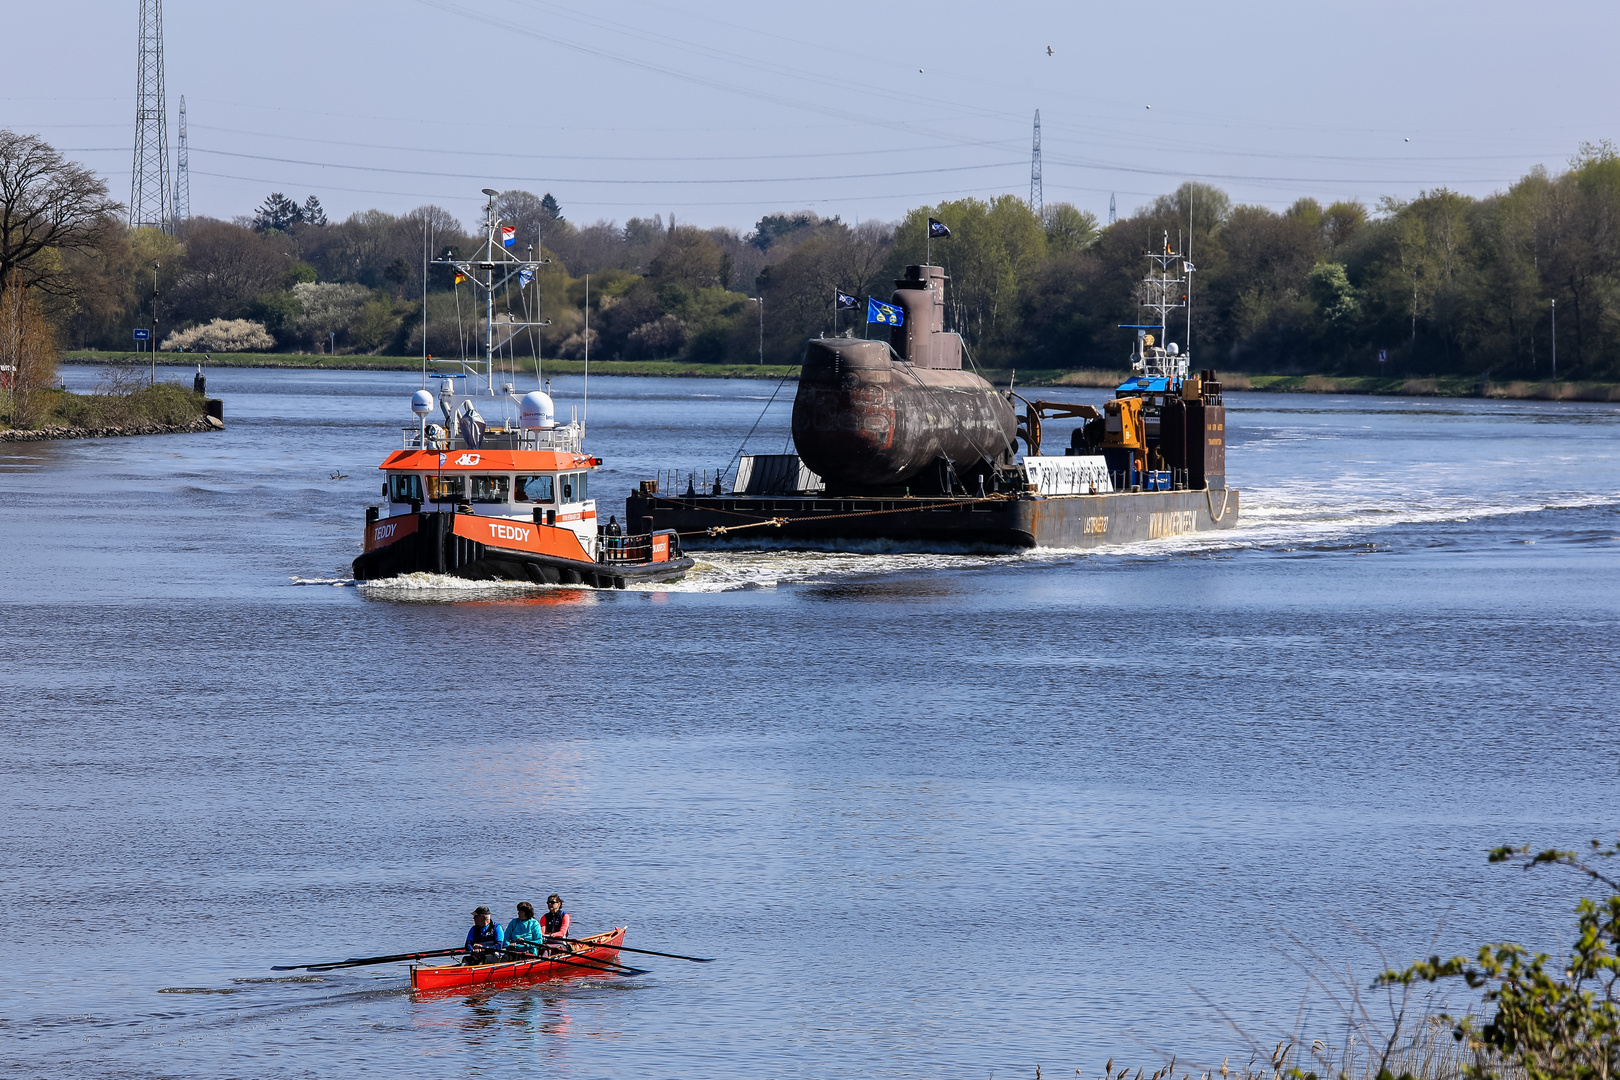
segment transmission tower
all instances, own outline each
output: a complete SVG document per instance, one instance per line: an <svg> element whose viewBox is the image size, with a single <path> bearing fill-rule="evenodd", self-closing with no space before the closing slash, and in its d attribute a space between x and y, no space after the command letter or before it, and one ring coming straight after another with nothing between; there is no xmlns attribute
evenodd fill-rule
<svg viewBox="0 0 1620 1080"><path fill-rule="evenodd" d="M172 218L163 63L161 0L141 0L136 105L136 124L129 221L131 227L153 227L167 230L172 227Z"/></svg>
<svg viewBox="0 0 1620 1080"><path fill-rule="evenodd" d="M178 113L177 150L174 187L173 214L176 224L189 219L189 181L188 158L187 117L185 98L181 95Z"/></svg>
<svg viewBox="0 0 1620 1080"><path fill-rule="evenodd" d="M1044 220L1042 181L1041 136L1040 113L1036 110L1034 116L1033 141L1029 204L1033 213L1040 219Z"/></svg>
<svg viewBox="0 0 1620 1080"><path fill-rule="evenodd" d="M1112 225L1116 223L1117 215L1115 195L1111 193L1108 215L1108 224Z"/></svg>

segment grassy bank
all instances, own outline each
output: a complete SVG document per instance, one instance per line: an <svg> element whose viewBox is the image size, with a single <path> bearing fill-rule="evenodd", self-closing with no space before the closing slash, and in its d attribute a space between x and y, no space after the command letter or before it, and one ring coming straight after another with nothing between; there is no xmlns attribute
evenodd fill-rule
<svg viewBox="0 0 1620 1080"><path fill-rule="evenodd" d="M1608 382L1537 381L1519 380L1499 382L1477 377L1451 376L1420 378L1342 377L1314 375L1279 376L1275 375L1250 375L1222 372L1220 378L1224 389L1279 392L1457 397L1587 401L1620 401L1620 383Z"/></svg>
<svg viewBox="0 0 1620 1080"><path fill-rule="evenodd" d="M85 428L92 429L127 428L156 425L177 426L197 421L204 416L205 404L203 395L195 394L189 387L160 382L156 387L122 389L114 387L105 392L78 394L59 389L48 391L43 410L33 428ZM10 415L0 415L0 428L11 430L13 426Z"/></svg>
<svg viewBox="0 0 1620 1080"><path fill-rule="evenodd" d="M1472 397L1612 402L1620 400L1620 382L1493 380L1462 376L1412 378L1306 375L1262 375L1223 371L1219 377L1226 390L1241 391L1402 396ZM421 357L351 356L245 353L214 355L204 366L215 368L236 367L355 370L419 371ZM779 379L797 372L797 365L697 364L674 361L594 361L589 367L594 374L612 376ZM1046 369L979 369L996 386L1112 388L1128 376L1125 371ZM61 362L75 364L145 364L136 354L89 351L62 353ZM548 375L577 375L584 372L583 362L547 359L543 368ZM164 354L163 363L190 365L202 358L194 354ZM435 365L432 370L443 370L448 365Z"/></svg>

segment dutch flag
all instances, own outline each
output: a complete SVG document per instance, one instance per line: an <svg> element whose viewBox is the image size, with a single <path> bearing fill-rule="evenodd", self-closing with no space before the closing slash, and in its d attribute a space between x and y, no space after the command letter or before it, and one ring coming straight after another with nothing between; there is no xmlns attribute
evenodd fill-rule
<svg viewBox="0 0 1620 1080"><path fill-rule="evenodd" d="M514 246L516 239L516 230L515 226L502 226L502 238L503 246L508 247Z"/></svg>

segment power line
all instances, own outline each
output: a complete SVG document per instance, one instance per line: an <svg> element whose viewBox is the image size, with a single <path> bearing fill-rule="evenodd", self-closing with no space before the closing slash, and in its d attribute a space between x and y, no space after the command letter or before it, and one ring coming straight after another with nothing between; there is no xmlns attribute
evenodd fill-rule
<svg viewBox="0 0 1620 1080"><path fill-rule="evenodd" d="M811 200L809 205L857 201L871 201L883 199L922 199L968 195L985 195L998 190L992 187L981 186L975 188L922 192L912 191L864 194L837 198L831 197ZM354 188L321 183L321 190L349 193L431 199L453 202L467 200L464 194L412 192ZM662 205L689 207L758 207L771 205L763 200L770 197L757 197L748 199L666 202ZM286 188L295 187L306 182L218 173L198 170L199 176ZM589 207L608 207L646 210L647 203L604 202L595 200L580 200L577 204ZM1142 193L1145 197L1153 193Z"/></svg>
<svg viewBox="0 0 1620 1080"><path fill-rule="evenodd" d="M497 176L484 174L485 181L550 184L676 185L749 184L808 182L912 176L1006 168L1018 162L993 162L984 164L853 174L781 177L740 177L681 179L662 177L653 179L544 177L536 175L518 176ZM468 174L466 169L450 172L355 165L199 148L200 154L305 166L397 175L466 179Z"/></svg>

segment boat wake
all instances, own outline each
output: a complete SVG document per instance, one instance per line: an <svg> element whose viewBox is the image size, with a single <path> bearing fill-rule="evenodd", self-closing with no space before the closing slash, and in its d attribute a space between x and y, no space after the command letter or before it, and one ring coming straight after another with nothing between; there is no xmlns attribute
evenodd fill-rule
<svg viewBox="0 0 1620 1080"><path fill-rule="evenodd" d="M1236 528L1085 550L1050 549L1004 550L962 545L906 550L886 541L856 541L837 550L774 543L690 552L697 563L683 579L671 582L630 584L625 593L712 594L931 574L968 572L990 568L1078 565L1097 560L1220 556L1241 552L1370 554L1390 550L1386 532L1394 528L1620 505L1617 494L1553 492L1520 501L1509 496L1486 500L1449 497L1435 493L1414 493L1409 501L1397 502L1359 492L1335 492L1330 500L1293 490L1261 490L1245 493L1242 518ZM355 587L368 599L420 603L512 602L546 604L611 593L577 585L551 585L504 581L477 581L446 575L420 572L362 583L346 578L291 578L293 586Z"/></svg>
<svg viewBox="0 0 1620 1080"><path fill-rule="evenodd" d="M1366 554L1389 550L1384 531L1401 526L1447 523L1562 510L1580 510L1620 504L1616 494L1549 493L1545 497L1517 502L1506 499L1491 501L1417 496L1407 505L1380 499L1350 497L1330 503L1295 498L1293 492L1246 492L1240 523L1233 529L1080 550L1042 548L1010 551L976 551L966 548L928 552L898 551L880 542L858 543L839 551L781 546L695 551L698 563L682 582L633 586L631 591L711 593L931 572L974 570L989 567L1079 565L1091 560L1213 556L1248 551L1286 553L1310 551Z"/></svg>
<svg viewBox="0 0 1620 1080"><path fill-rule="evenodd" d="M426 600L440 599L463 600L487 597L509 597L548 589L554 587L523 582L475 580L427 572L415 572L395 577L358 582L357 586L367 598Z"/></svg>
<svg viewBox="0 0 1620 1080"><path fill-rule="evenodd" d="M688 552L696 561L695 567L680 581L630 585L629 592L711 593L775 588L783 585L816 584L862 577L882 577L921 572L974 569L1017 558L1022 554L962 554L902 552L883 549L883 545L875 542L837 551L781 547Z"/></svg>

